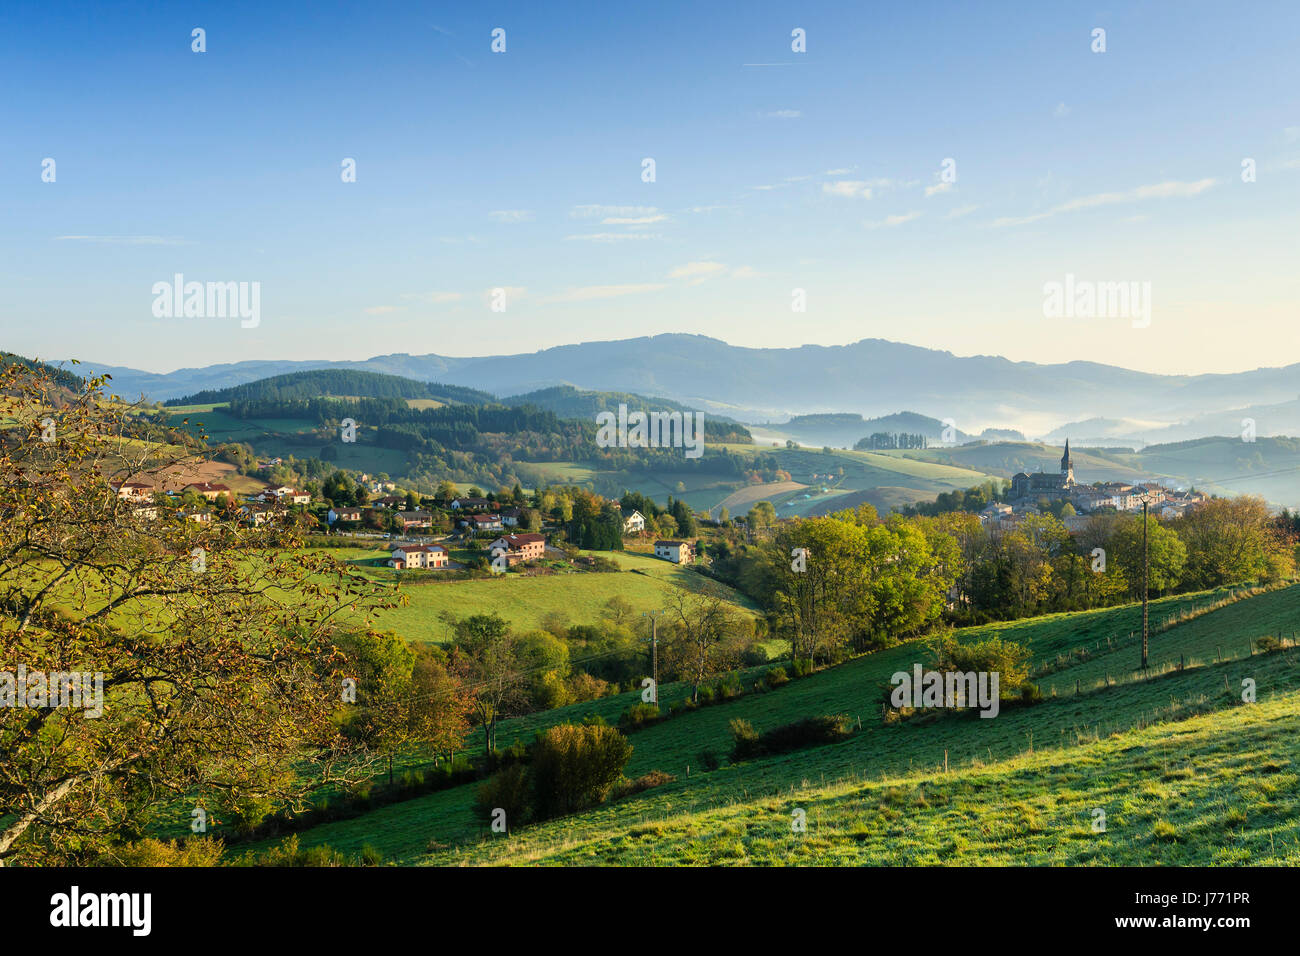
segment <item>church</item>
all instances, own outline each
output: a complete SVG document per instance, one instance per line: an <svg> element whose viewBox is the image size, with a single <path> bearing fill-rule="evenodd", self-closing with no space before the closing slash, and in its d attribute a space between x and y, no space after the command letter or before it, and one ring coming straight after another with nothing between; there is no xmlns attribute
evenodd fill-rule
<svg viewBox="0 0 1300 956"><path fill-rule="evenodd" d="M1023 472L1013 475L1010 496L1012 501L1043 496L1056 497L1068 495L1076 486L1073 470L1073 463L1069 449L1069 442L1067 437L1059 473L1041 472L1030 474Z"/></svg>

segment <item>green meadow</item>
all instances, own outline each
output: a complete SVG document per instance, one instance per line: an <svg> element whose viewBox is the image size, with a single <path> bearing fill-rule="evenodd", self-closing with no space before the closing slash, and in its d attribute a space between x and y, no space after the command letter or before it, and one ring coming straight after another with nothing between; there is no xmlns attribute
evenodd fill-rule
<svg viewBox="0 0 1300 956"><path fill-rule="evenodd" d="M1045 696L1037 705L1005 701L996 719L943 711L886 725L880 711L891 674L929 659L916 641L871 654L776 688L690 711L633 734L627 777L663 770L677 779L645 793L505 836L490 835L472 812L474 785L453 788L305 831L299 841L355 853L368 843L394 862L444 864L597 863L863 863L916 864L1223 862L1292 863L1297 861L1296 771L1300 660L1293 649L1261 653L1254 641L1300 628L1300 585L1216 605L1228 592L1185 595L1153 602L1152 622L1169 627L1152 638L1152 668L1142 677L1134 647L1100 650L1141 624L1138 605L964 629L957 634L966 642L1001 635L1031 648ZM813 714L845 713L854 719L854 732L842 742L731 765L729 722L741 717L763 731ZM612 723L639 695L632 693L509 721L500 739L526 739L539 728L598 714ZM796 837L789 825L794 808L806 811L807 832ZM1106 834L1089 829L1094 806L1107 812ZM1242 703L1242 681L1254 680L1258 701ZM685 697L685 687L668 686L661 695L665 704ZM722 761L717 770L704 771L706 751ZM1229 635L1238 657L1215 650ZM1181 660L1181 669L1155 666Z"/></svg>
<svg viewBox="0 0 1300 956"><path fill-rule="evenodd" d="M445 612L461 618L474 613L497 613L519 631L539 628L549 616L560 615L573 625L597 622L607 601L616 596L623 598L638 612L662 609L675 590L700 591L707 583L722 591L746 614L756 611L751 601L730 588L670 562L637 553L601 553L624 568L619 572L563 571L531 577L513 573L472 580L452 580L442 572L404 572L400 592L410 600L407 606L378 612L375 626L395 632L409 641L442 643L452 636L442 616ZM391 583L398 573L370 566L388 555L383 549L327 549L342 560L361 564L368 578Z"/></svg>

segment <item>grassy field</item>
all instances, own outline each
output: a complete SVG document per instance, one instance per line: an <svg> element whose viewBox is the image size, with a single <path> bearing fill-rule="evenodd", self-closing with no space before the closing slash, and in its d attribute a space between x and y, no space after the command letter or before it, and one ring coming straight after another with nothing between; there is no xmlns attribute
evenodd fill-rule
<svg viewBox="0 0 1300 956"><path fill-rule="evenodd" d="M869 502L884 514L894 507L934 498L940 492L966 488L983 483L991 475L983 471L936 461L927 461L901 453L834 449L829 452L812 449L765 448L760 445L724 445L728 450L739 453L766 453L775 456L781 468L790 474L792 481L745 487L737 490L726 503L733 516L743 514L758 500L770 500L781 517L819 515ZM724 501L717 501L711 507L714 511Z"/></svg>
<svg viewBox="0 0 1300 956"><path fill-rule="evenodd" d="M1048 696L1036 706L1005 706L995 720L954 713L888 725L880 720L882 694L892 673L928 659L915 642L873 654L770 691L686 713L634 734L629 778L658 769L676 775L676 781L638 796L502 838L490 837L472 812L473 785L440 792L302 833L303 845L326 843L351 853L370 843L395 861L410 863L579 862L589 863L758 862L996 863L1027 854L1038 862L1140 862L1153 845L1156 822L1161 822L1158 850L1166 862L1224 862L1245 855L1254 862L1294 860L1296 843L1294 792L1299 669L1294 651L1247 656L1247 641L1300 627L1300 585L1235 602L1177 624L1152 639L1153 662L1185 655L1187 667L1137 680L1135 656L1079 659L1076 653L1128 634L1140 621L1140 606L1128 606L962 630L964 641L1000 635L1031 647L1036 667L1056 666L1071 651L1068 664L1041 681ZM730 747L729 721L742 717L761 730L823 712L861 717L861 728L842 743L701 771L703 750L725 757ZM638 696L629 694L508 722L500 739L525 739L539 727L596 713L611 721ZM1226 595L1208 593L1154 601L1153 622L1193 612ZM1108 836L1087 840L1091 806L1103 806L1111 822ZM1215 637L1240 648L1240 658L1218 662L1204 657ZM808 832L796 841L788 835L792 807L808 809ZM1241 706L1241 680L1256 680L1259 703ZM1230 740L1249 731L1257 738L1236 750ZM684 694L683 687L665 687L665 703ZM1215 827L1215 819L1239 821L1233 831ZM1141 773L1155 761L1162 768L1158 778Z"/></svg>
<svg viewBox="0 0 1300 956"><path fill-rule="evenodd" d="M435 865L482 864L668 866L697 865L1002 865L1220 865L1300 865L1298 749L1300 691L1291 690L1256 704L1115 734L1065 751L1033 752L992 765L817 784L802 781L788 790L700 810L656 796L607 807L574 823L544 825L464 850L438 850L419 861ZM805 814L806 832L796 833L791 826L796 809ZM1104 812L1105 831L1093 832L1096 809Z"/></svg>
<svg viewBox="0 0 1300 956"><path fill-rule="evenodd" d="M450 630L440 617L444 611L462 617L474 613L498 613L518 630L537 629L549 615L560 614L576 625L598 621L605 603L616 594L629 602L637 612L661 609L675 589L699 591L709 579L669 562L639 554L602 552L603 557L611 557L625 570L615 573L573 572L527 577L512 573L480 580L439 580L437 571L420 574L421 584L405 584L401 590L409 599L409 606L377 613L377 627L392 630L409 641L442 642L451 638ZM344 561L368 562L388 556L383 549L326 549ZM717 584L740 609L754 611L752 602L723 585ZM394 572L367 568L367 575L377 580L393 581Z"/></svg>

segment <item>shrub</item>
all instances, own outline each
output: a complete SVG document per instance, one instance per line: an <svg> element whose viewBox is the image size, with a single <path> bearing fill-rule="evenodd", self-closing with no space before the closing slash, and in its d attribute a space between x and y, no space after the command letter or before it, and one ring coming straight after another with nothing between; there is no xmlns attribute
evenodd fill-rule
<svg viewBox="0 0 1300 956"><path fill-rule="evenodd" d="M697 694L697 699L699 703L712 703L715 697L715 689L711 686L706 685L699 688Z"/></svg>
<svg viewBox="0 0 1300 956"><path fill-rule="evenodd" d="M632 748L624 736L614 728L594 726L559 725L550 728L538 738L531 766L534 811L540 820L579 811L604 800L619 777L631 754Z"/></svg>
<svg viewBox="0 0 1300 956"><path fill-rule="evenodd" d="M705 771L713 771L718 769L721 765L721 761L718 755L713 750L705 748L697 756L698 763Z"/></svg>
<svg viewBox="0 0 1300 956"><path fill-rule="evenodd" d="M764 732L759 739L760 748L766 753L781 753L806 747L836 742L850 734L851 719L845 714L808 717Z"/></svg>
<svg viewBox="0 0 1300 956"><path fill-rule="evenodd" d="M619 717L619 727L628 730L637 729L658 722L661 718L660 708L655 704L640 702L625 709Z"/></svg>
<svg viewBox="0 0 1300 956"><path fill-rule="evenodd" d="M836 742L851 734L851 719L845 714L810 717L774 728L759 735L748 721L737 719L731 721L731 730L734 741L732 756L733 762L756 756L782 753L806 747Z"/></svg>
<svg viewBox="0 0 1300 956"><path fill-rule="evenodd" d="M733 740L733 746L731 756L733 763L760 754L759 736L757 732L749 721L742 719L732 719L729 725Z"/></svg>
<svg viewBox="0 0 1300 956"><path fill-rule="evenodd" d="M1259 652L1266 653L1277 650L1282 646L1280 641L1277 637L1270 635L1264 635L1255 639L1255 645Z"/></svg>
<svg viewBox="0 0 1300 956"><path fill-rule="evenodd" d="M799 659L797 658L792 661L792 669L795 677L800 678L807 676L813 672L814 667L812 659Z"/></svg>
<svg viewBox="0 0 1300 956"><path fill-rule="evenodd" d="M362 866L381 866L384 860L383 854L376 848L367 843L362 849L360 855L360 861Z"/></svg>
<svg viewBox="0 0 1300 956"><path fill-rule="evenodd" d="M274 867L341 867L347 865L345 858L337 851L326 844L304 850L300 848L297 836L292 836L282 844L271 848L246 862L252 865Z"/></svg>
<svg viewBox="0 0 1300 956"><path fill-rule="evenodd" d="M1036 684L1027 681L1020 685L1020 698L1023 703L1030 704L1041 702L1043 698L1040 687Z"/></svg>
<svg viewBox="0 0 1300 956"><path fill-rule="evenodd" d="M744 690L738 679L734 677L729 677L720 681L716 686L714 690L714 698L719 701L731 700L743 695Z"/></svg>
<svg viewBox="0 0 1300 956"><path fill-rule="evenodd" d="M936 660L937 669L947 671L1000 673L999 684L1000 693L1016 691L1028 678L1031 652L1019 644L996 637L964 645L949 632L932 641L931 648Z"/></svg>
<svg viewBox="0 0 1300 956"><path fill-rule="evenodd" d="M490 822L496 809L505 810L507 829L523 825L530 819L532 812L532 795L528 771L521 762L507 766L481 785L476 795L475 808L479 816Z"/></svg>
<svg viewBox="0 0 1300 956"><path fill-rule="evenodd" d="M615 785L612 792L612 799L618 800L641 793L647 790L676 781L676 776L663 771L653 770L646 774L631 780L624 778L619 780Z"/></svg>
<svg viewBox="0 0 1300 956"><path fill-rule="evenodd" d="M162 841L152 838L147 838L111 849L103 858L104 863L114 866L139 867L207 867L217 865L224 849L223 841L204 837L188 837L181 841Z"/></svg>
<svg viewBox="0 0 1300 956"><path fill-rule="evenodd" d="M790 682L790 679L785 669L779 666L771 668L767 671L764 678L768 687L775 688L782 686Z"/></svg>

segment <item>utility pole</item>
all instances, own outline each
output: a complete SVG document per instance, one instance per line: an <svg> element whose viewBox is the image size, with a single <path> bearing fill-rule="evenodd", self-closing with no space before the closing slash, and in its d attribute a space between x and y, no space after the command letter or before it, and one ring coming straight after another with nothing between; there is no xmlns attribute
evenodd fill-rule
<svg viewBox="0 0 1300 956"><path fill-rule="evenodd" d="M1148 615L1149 567L1148 534L1148 496L1143 496L1143 533L1144 555L1143 602L1142 633L1142 670L1146 671L1148 664L1149 620Z"/></svg>
<svg viewBox="0 0 1300 956"><path fill-rule="evenodd" d="M652 625L652 634L651 638L652 650L652 703L658 705L657 649L657 616L663 612L653 611L651 612L643 612L643 616L650 617Z"/></svg>

